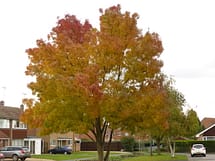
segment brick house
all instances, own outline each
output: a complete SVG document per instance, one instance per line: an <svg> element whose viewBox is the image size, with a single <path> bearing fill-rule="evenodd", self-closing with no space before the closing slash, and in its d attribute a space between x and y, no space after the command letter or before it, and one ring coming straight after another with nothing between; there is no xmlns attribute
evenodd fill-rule
<svg viewBox="0 0 215 161"><path fill-rule="evenodd" d="M64 134L51 134L47 136L39 136L39 130L37 129L28 129L26 125L23 123L19 121L20 117L24 110L24 106L22 105L19 107L14 107L6 106L4 105L4 101L0 101L0 147L13 145L12 146L28 146L32 154L39 154L47 152L47 150L56 146L63 146L67 145L72 146L75 151L79 151L80 149L80 142L77 134L74 134L71 132ZM73 139L74 141L75 139L74 144L73 143Z"/></svg>
<svg viewBox="0 0 215 161"><path fill-rule="evenodd" d="M4 105L4 101L0 101L0 147L6 146L9 145L23 145L24 143L24 138L28 137L27 136L27 129L26 125L19 121L19 118L22 113L24 109L24 106L22 105L21 104L20 108L16 107L12 107L6 106Z"/></svg>
<svg viewBox="0 0 215 161"><path fill-rule="evenodd" d="M4 105L4 101L0 101L0 147L7 146L24 146L29 147L30 150L32 154L41 154L42 140L41 138L37 138L33 140L29 140L28 137L28 130L26 125L20 121L20 117L22 114L24 110L24 106L22 105L19 107L14 107L6 106Z"/></svg>
<svg viewBox="0 0 215 161"><path fill-rule="evenodd" d="M19 121L19 119L21 115L24 110L24 106L22 105L19 107L12 107L6 106L4 105L4 101L0 101L0 147L6 146L9 145L20 145L29 147L30 150L32 154L37 154L46 153L48 149L58 146L71 146L73 149L73 151L80 151L81 149L81 140L88 140L89 138L82 134L76 134L72 132L65 133L63 134L55 133L45 136L40 136L39 133L39 129L28 129L26 125ZM128 136L129 134L118 129L114 131L113 137L113 141L120 141L120 138L124 136ZM108 132L106 136L108 140L109 134L109 133Z"/></svg>
<svg viewBox="0 0 215 161"><path fill-rule="evenodd" d="M206 140L204 141L211 140L215 140L215 118L209 118L208 117L204 118L201 122L201 123L204 128L204 130L203 130L194 136L199 140Z"/></svg>
<svg viewBox="0 0 215 161"><path fill-rule="evenodd" d="M214 124L215 124L215 118L207 117L206 117L202 119L201 124L204 128L205 129L209 127Z"/></svg>
<svg viewBox="0 0 215 161"><path fill-rule="evenodd" d="M24 139L27 141L31 144L36 144L37 142L41 142L41 152L39 153L46 153L48 150L49 149L59 146L59 147L64 146L68 146L72 147L73 151L80 151L80 142L79 135L72 132L62 133L64 134L58 133L53 133L49 135L44 136L40 136L39 134L40 132L39 128L37 129L28 129L28 138ZM38 140L39 139L41 140Z"/></svg>

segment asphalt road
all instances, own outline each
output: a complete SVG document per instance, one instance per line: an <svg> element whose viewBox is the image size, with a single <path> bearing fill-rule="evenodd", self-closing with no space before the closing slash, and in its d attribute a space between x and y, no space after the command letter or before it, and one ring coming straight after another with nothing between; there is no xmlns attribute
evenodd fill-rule
<svg viewBox="0 0 215 161"><path fill-rule="evenodd" d="M188 156L188 160L191 161L215 161L215 154L207 154L206 157L198 157L200 156L196 157L191 157L189 154Z"/></svg>
<svg viewBox="0 0 215 161"><path fill-rule="evenodd" d="M38 159L32 158L28 158L24 161L52 161L54 160L42 159ZM6 161L12 161L12 159L3 159Z"/></svg>

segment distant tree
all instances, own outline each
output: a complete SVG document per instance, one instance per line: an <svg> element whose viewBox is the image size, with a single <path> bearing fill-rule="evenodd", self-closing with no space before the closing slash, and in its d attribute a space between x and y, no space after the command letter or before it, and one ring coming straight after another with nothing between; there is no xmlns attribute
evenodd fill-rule
<svg viewBox="0 0 215 161"><path fill-rule="evenodd" d="M192 138L194 138L194 135L198 133L198 132L202 130L201 122L200 121L197 115L196 111L192 110L194 109L189 109L188 111L187 109L186 116L184 124L185 136Z"/></svg>
<svg viewBox="0 0 215 161"><path fill-rule="evenodd" d="M152 94L151 100L149 100L148 104L153 107L147 112L149 115L147 119L148 125L147 127L144 123L142 129L147 131L151 138L156 141L158 152L159 154L160 152L160 145L161 141L165 138L167 141L168 139L169 146L171 150L172 155L174 154L174 150L172 146L171 147L171 143L174 137L180 136L184 134L182 128L183 130L184 120L183 106L185 102L185 100L183 94L173 87L174 83L174 79L169 79L167 76L163 75L159 75L155 80L152 87L155 88L151 91L154 91L153 96ZM155 111L153 110L156 109Z"/></svg>
<svg viewBox="0 0 215 161"><path fill-rule="evenodd" d="M113 131L118 128L130 130L135 130L136 124L143 123L144 116L149 115L146 113L149 108L151 112L156 111L157 106L152 106L149 104L145 104L151 96L152 88L149 94L147 89L150 84L155 80L163 64L159 57L163 50L162 44L158 34L148 32L144 35L137 27L138 14L134 13L131 16L129 12L121 13L120 5L108 8L104 11L100 10L101 14L100 19L100 30L93 28L87 20L83 24L74 16L66 15L63 19L59 19L57 25L48 36L48 40L37 40L37 47L28 49L27 53L31 63L27 67L26 75L35 77L35 81L30 83L28 86L37 99L25 99L24 102L28 107L21 119L31 127L41 127L41 134L49 134L55 132L66 132L70 131L87 134L97 145L98 157L99 161L107 161L110 150L109 148L105 155L104 148L106 135L108 128L110 132L108 143L109 147L112 140ZM94 136L88 135L89 131Z"/></svg>

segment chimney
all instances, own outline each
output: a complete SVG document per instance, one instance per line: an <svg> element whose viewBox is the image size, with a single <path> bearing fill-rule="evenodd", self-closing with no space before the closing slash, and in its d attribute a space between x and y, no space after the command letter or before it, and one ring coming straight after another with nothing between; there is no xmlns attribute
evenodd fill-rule
<svg viewBox="0 0 215 161"><path fill-rule="evenodd" d="M4 105L4 101L2 101L4 100L0 101L0 106L3 107Z"/></svg>
<svg viewBox="0 0 215 161"><path fill-rule="evenodd" d="M20 108L23 112L24 110L24 105L22 104L21 103Z"/></svg>

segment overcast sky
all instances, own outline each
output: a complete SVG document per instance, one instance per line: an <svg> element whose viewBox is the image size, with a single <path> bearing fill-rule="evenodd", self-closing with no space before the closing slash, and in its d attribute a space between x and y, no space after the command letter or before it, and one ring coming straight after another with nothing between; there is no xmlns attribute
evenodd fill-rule
<svg viewBox="0 0 215 161"><path fill-rule="evenodd" d="M183 93L187 101L187 108L193 108L197 113L200 119L207 117L215 117L215 100L214 96L215 86L215 40L215 25L214 21L215 17L214 0L122 0L93 0L89 1L85 0L6 0L0 2L0 19L1 23L0 30L0 99L5 101L5 105L18 107L22 102L22 98L30 95L31 91L27 88L27 84L31 79L25 76L24 72L28 63L28 59L25 50L29 48L35 47L36 40L41 38L46 39L47 35L56 24L58 16L63 18L65 14L76 15L78 19L83 20L88 19L94 27L99 27L99 8L105 9L114 5L120 4L123 12L128 11L132 13L137 12L140 17L138 23L138 27L143 30L143 33L149 30L152 32L157 32L160 36L162 40L164 48L161 58L164 62L163 72L174 78L176 82L175 86L179 91Z"/></svg>

